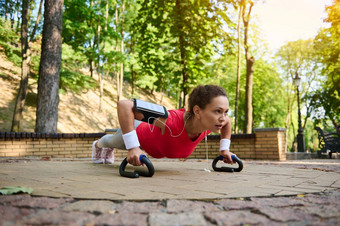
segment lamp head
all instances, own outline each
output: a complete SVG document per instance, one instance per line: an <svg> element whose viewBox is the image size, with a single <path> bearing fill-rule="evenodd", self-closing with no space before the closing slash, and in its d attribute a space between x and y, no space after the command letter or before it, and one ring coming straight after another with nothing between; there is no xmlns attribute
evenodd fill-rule
<svg viewBox="0 0 340 226"><path fill-rule="evenodd" d="M301 78L299 77L297 71L295 74L294 82L296 86L299 86L301 81Z"/></svg>

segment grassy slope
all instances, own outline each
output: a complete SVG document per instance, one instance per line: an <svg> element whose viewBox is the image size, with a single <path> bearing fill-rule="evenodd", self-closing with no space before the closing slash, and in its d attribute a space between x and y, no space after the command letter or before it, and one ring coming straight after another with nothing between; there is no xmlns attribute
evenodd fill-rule
<svg viewBox="0 0 340 226"><path fill-rule="evenodd" d="M118 122L116 105L117 95L115 81L109 79L104 81L104 95L102 103L102 110L99 110L99 88L78 94L69 92L59 95L59 105L58 132L65 133L81 133L102 132L106 129L111 128L116 128L119 126ZM0 88L1 92L0 97L0 131L10 131L16 96L16 93L19 87L21 69L8 61L0 46ZM25 132L34 132L36 112L37 84L35 80L29 79L29 90L23 114L23 118L21 122L20 131ZM138 88L135 92L134 97L164 105L169 109L174 108L173 101L159 93L152 95ZM131 92L131 86L125 83L124 97L129 99Z"/></svg>

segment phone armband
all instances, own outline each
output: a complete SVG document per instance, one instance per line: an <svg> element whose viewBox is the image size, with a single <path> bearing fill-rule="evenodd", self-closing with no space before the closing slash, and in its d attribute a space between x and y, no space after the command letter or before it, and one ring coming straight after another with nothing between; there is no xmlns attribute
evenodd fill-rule
<svg viewBox="0 0 340 226"><path fill-rule="evenodd" d="M168 114L167 109L163 106L152 103L137 99L133 99L134 103L134 109L139 112L141 112L144 116L145 117L141 120L148 123L153 124L155 118L168 118Z"/></svg>

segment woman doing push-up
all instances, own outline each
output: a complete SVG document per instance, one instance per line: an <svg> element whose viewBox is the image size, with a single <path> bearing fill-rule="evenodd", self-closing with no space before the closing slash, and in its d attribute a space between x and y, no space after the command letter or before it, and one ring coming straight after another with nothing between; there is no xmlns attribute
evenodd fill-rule
<svg viewBox="0 0 340 226"><path fill-rule="evenodd" d="M139 102L128 100L122 100L118 102L118 116L120 128L114 135L108 134L93 143L92 157L94 163L113 163L114 158L113 153L113 148L127 150L127 159L128 163L137 166L142 164L139 157L146 153L155 158L186 158L192 153L197 145L211 132L220 133L221 137L220 144L220 149L224 162L232 164L233 162L231 158L234 154L229 151L231 134L231 123L227 114L229 110L229 103L226 92L221 87L213 85L199 86L195 87L189 96L189 110L178 109L168 111L164 108L164 115L142 110L138 106Z"/></svg>

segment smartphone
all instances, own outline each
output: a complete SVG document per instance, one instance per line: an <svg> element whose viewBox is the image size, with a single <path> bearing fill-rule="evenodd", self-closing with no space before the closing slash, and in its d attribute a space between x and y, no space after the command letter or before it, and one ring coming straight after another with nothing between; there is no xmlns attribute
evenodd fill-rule
<svg viewBox="0 0 340 226"><path fill-rule="evenodd" d="M151 113L157 115L155 116L163 117L167 115L166 108L163 106L152 103L137 99L134 99L134 106L136 110L142 112L142 113L145 112Z"/></svg>

